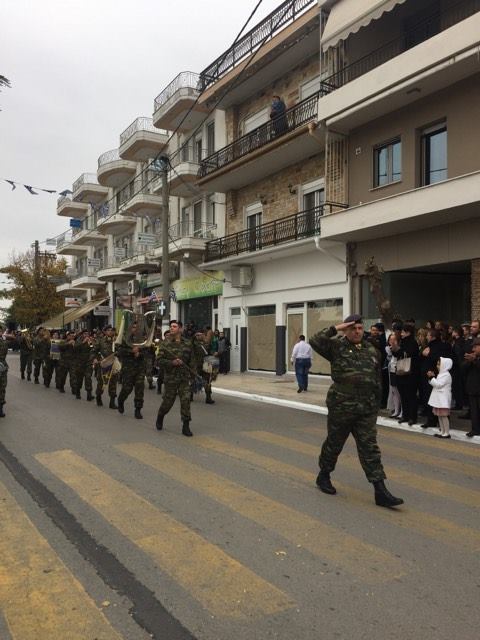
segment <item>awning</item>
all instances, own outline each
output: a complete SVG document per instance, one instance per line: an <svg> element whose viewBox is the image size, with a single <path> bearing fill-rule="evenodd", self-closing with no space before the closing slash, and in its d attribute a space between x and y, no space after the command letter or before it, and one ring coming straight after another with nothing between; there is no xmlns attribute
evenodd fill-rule
<svg viewBox="0 0 480 640"><path fill-rule="evenodd" d="M64 313L58 314L40 325L48 329L59 329L84 316L94 309L96 307L100 305L108 299L108 297L92 300L79 307L70 309L66 309Z"/></svg>
<svg viewBox="0 0 480 640"><path fill-rule="evenodd" d="M340 40L344 40L350 35L357 32L360 28L366 26L373 20L377 19L384 13L392 10L398 5L402 4L407 0L339 0L331 9L322 38L322 48L324 52L329 48L335 46Z"/></svg>

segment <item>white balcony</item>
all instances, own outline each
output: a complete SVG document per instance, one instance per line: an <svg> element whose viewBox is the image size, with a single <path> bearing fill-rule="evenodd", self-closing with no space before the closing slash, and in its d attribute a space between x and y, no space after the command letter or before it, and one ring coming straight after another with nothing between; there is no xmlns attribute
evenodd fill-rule
<svg viewBox="0 0 480 640"><path fill-rule="evenodd" d="M95 229L81 229L72 234L71 244L75 246L101 246L107 242L107 236L101 234Z"/></svg>
<svg viewBox="0 0 480 640"><path fill-rule="evenodd" d="M98 169L97 173L98 181L103 187L119 187L133 177L136 172L136 163L128 160L124 160L120 157L118 148L103 153L98 159Z"/></svg>
<svg viewBox="0 0 480 640"><path fill-rule="evenodd" d="M73 237L71 232L66 232L60 236L57 240L56 247L56 254L64 256L82 256L88 251L88 247L85 245L78 245L71 242Z"/></svg>
<svg viewBox="0 0 480 640"><path fill-rule="evenodd" d="M160 131L154 126L151 118L142 117L135 120L120 136L119 156L123 159L137 162L141 162L156 157L160 152L164 150L168 140L168 135L167 131Z"/></svg>
<svg viewBox="0 0 480 640"><path fill-rule="evenodd" d="M195 225L192 220L187 222L181 222L169 228L169 254L170 258L179 259L187 252L191 257L201 257L205 250L207 241L217 238L217 226L214 224L203 223ZM157 251L160 256L162 253L161 246Z"/></svg>
<svg viewBox="0 0 480 640"><path fill-rule="evenodd" d="M154 126L172 131L177 130L184 132L191 130L200 124L205 115L208 111L207 107L196 102L200 94L199 89L199 82L200 78L199 74L187 71L179 74L157 97L154 102L154 109L153 122Z"/></svg>
<svg viewBox="0 0 480 640"><path fill-rule="evenodd" d="M138 193L126 201L121 207L121 211L122 215L133 217L147 217L156 218L160 216L163 210L162 201L162 197L158 195L147 193Z"/></svg>
<svg viewBox="0 0 480 640"><path fill-rule="evenodd" d="M477 216L480 204L480 171L423 187L323 216L321 223L321 238L345 242L359 242L401 234L446 224L453 224Z"/></svg>
<svg viewBox="0 0 480 640"><path fill-rule="evenodd" d="M98 279L97 275L98 269L87 267L72 280L71 284L72 288L83 290L88 290L92 289L95 290L100 289L104 287L105 283Z"/></svg>
<svg viewBox="0 0 480 640"><path fill-rule="evenodd" d="M75 182L73 185L73 200L86 203L96 203L100 202L108 196L108 188L100 185L97 179L97 175L92 173L83 173Z"/></svg>
<svg viewBox="0 0 480 640"><path fill-rule="evenodd" d="M124 215L116 212L115 214L106 216L99 219L97 223L97 228L100 233L108 235L120 235L127 232L136 226L137 221L136 217Z"/></svg>
<svg viewBox="0 0 480 640"><path fill-rule="evenodd" d="M125 273L148 272L156 272L160 270L160 266L159 259L156 254L154 247L142 245L137 243L128 249L127 257L121 261L120 266L121 271Z"/></svg>
<svg viewBox="0 0 480 640"><path fill-rule="evenodd" d="M169 191L171 195L185 198L197 196L201 193L199 188L194 184L197 182L200 163L202 158L197 156L196 149L190 146L180 148L171 158L171 169L168 175Z"/></svg>
<svg viewBox="0 0 480 640"><path fill-rule="evenodd" d="M97 279L103 282L112 282L125 281L131 279L131 273L122 270L121 267L122 262L125 258L116 257L109 256L106 261L103 261L101 268L97 272Z"/></svg>
<svg viewBox="0 0 480 640"><path fill-rule="evenodd" d="M88 214L89 206L87 203L84 203L73 200L69 197L63 196L58 199L57 204L57 215L65 217L72 218L82 219Z"/></svg>
<svg viewBox="0 0 480 640"><path fill-rule="evenodd" d="M85 290L81 288L77 288L73 287L71 280L70 280L56 287L56 292L66 297L78 297L82 296L85 292Z"/></svg>
<svg viewBox="0 0 480 640"><path fill-rule="evenodd" d="M440 17L449 25L457 19L456 23L403 52L398 52L397 46L403 46L403 41L388 43L384 53L378 49L327 79L323 85L323 89L330 92L319 100L318 119L335 129L347 133L387 113L392 112L408 105L419 99L437 92L471 75L478 73L478 50L480 43L480 11L464 19L462 11L472 11L471 0L460 3L456 14L451 13L456 6L446 10ZM388 60L380 64L383 56Z"/></svg>

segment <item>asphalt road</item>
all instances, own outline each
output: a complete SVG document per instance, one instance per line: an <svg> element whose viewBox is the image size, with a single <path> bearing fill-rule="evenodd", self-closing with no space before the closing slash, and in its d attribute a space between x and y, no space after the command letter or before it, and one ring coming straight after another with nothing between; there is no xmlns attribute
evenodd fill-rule
<svg viewBox="0 0 480 640"><path fill-rule="evenodd" d="M379 428L379 439L391 491L405 499L405 506L395 511L378 508L357 459L353 442L348 442L333 478L339 494L327 497L315 488L318 450L325 434L325 418L298 411L218 396L215 406L206 406L199 397L193 404L193 439L181 436L178 404L171 411L161 434L153 428L159 397L147 389L143 421L134 420L132 399L127 402L125 415L19 380L17 356L11 355L5 419L0 420L0 609L1 640L142 640L146 638L184 639L379 640L478 640L480 624L480 447Z"/></svg>

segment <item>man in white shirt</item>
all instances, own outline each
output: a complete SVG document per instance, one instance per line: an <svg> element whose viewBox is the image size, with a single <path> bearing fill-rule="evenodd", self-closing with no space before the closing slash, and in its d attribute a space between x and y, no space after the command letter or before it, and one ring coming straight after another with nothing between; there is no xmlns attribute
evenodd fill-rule
<svg viewBox="0 0 480 640"><path fill-rule="evenodd" d="M292 351L291 360L295 367L295 372L298 385L297 393L301 393L303 391L307 391L308 387L308 373L311 366L313 351L311 345L305 342L305 336L300 334L299 338Z"/></svg>

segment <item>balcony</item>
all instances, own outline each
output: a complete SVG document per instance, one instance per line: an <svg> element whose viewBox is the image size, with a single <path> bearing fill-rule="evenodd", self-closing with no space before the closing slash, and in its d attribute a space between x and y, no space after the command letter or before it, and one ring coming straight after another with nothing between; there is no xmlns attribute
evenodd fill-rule
<svg viewBox="0 0 480 640"><path fill-rule="evenodd" d="M377 200L324 216L322 220L321 238L344 242L358 242L413 232L422 229L460 222L477 216L480 204L480 171ZM462 240L457 240L460 246Z"/></svg>
<svg viewBox="0 0 480 640"><path fill-rule="evenodd" d="M203 105L213 98L222 98L218 106L223 109L243 101L284 75L286 69L291 69L319 51L320 40L319 25L319 12L317 0L286 0L206 68L200 75L199 89L201 93L199 102ZM237 81L242 73L241 82Z"/></svg>
<svg viewBox="0 0 480 640"><path fill-rule="evenodd" d="M96 174L88 173L84 173L73 183L73 194L72 198L74 201L88 203L96 203L100 202L108 196L108 188L101 186L98 182Z"/></svg>
<svg viewBox="0 0 480 640"><path fill-rule="evenodd" d="M107 241L107 236L100 234L97 229L81 229L75 231L72 235L72 244L76 246L100 246L104 245Z"/></svg>
<svg viewBox="0 0 480 640"><path fill-rule="evenodd" d="M160 263L155 251L155 246L147 246L143 244L136 243L127 249L127 256L121 261L120 266L121 271L128 274L131 274L139 272L158 272L160 269ZM156 243L158 247L160 241Z"/></svg>
<svg viewBox="0 0 480 640"><path fill-rule="evenodd" d="M282 218L220 238L207 242L204 260L205 263L217 261L242 254L249 254L280 245L290 243L295 243L320 235L322 219L325 211L330 210L334 207L342 206L333 203L329 203Z"/></svg>
<svg viewBox="0 0 480 640"><path fill-rule="evenodd" d="M72 232L68 231L63 234L57 238L56 249L56 254L64 256L68 255L71 256L82 256L87 252L88 248L86 245L74 244L72 241L73 236Z"/></svg>
<svg viewBox="0 0 480 640"><path fill-rule="evenodd" d="M320 152L324 149L324 132L316 129L319 93L316 93L289 109L282 115L262 125L201 161L198 176L198 185L214 192L225 192L231 189L237 189L255 182L284 168Z"/></svg>
<svg viewBox="0 0 480 640"><path fill-rule="evenodd" d="M121 268L122 263L125 259L124 257L116 256L109 256L107 259L102 261L102 265L97 272L97 279L103 282L125 281L131 278L131 273L123 271Z"/></svg>
<svg viewBox="0 0 480 640"><path fill-rule="evenodd" d="M89 208L88 204L76 201L67 196L61 196L57 201L57 215L65 217L72 218L83 219L87 215Z"/></svg>
<svg viewBox="0 0 480 640"><path fill-rule="evenodd" d="M163 210L162 201L162 196L147 192L147 188L142 188L137 191L136 187L133 192L133 196L129 198L118 208L122 215L138 218L143 217L158 218L161 214Z"/></svg>
<svg viewBox="0 0 480 640"><path fill-rule="evenodd" d="M98 219L97 225L97 229L99 233L107 235L120 235L126 233L134 227L136 226L137 221L135 217L124 215L118 212L111 214L106 211L106 214Z"/></svg>
<svg viewBox="0 0 480 640"><path fill-rule="evenodd" d="M84 269L80 270L76 277L71 281L72 288L84 290L96 289L100 289L104 287L104 282L100 281L97 276L98 269L90 267L85 267Z"/></svg>
<svg viewBox="0 0 480 640"><path fill-rule="evenodd" d="M197 181L201 159L196 149L189 145L181 148L172 156L170 161L171 167L168 177L170 194L174 196L186 198L199 195L200 191L195 185Z"/></svg>
<svg viewBox="0 0 480 640"><path fill-rule="evenodd" d="M185 253L189 253L191 257L197 254L198 256L203 255L207 241L211 240L216 237L217 225L208 223L195 223L192 221L185 221L169 227L169 256L176 259L182 258Z"/></svg>
<svg viewBox="0 0 480 640"><path fill-rule="evenodd" d="M155 158L165 147L168 141L168 135L167 131L160 131L154 126L151 118L142 117L137 119L126 129L121 133L120 140L119 155L121 159L131 161L142 162L148 159Z"/></svg>
<svg viewBox="0 0 480 640"><path fill-rule="evenodd" d="M477 51L480 40L480 0L462 0L456 2L443 11L433 11L417 23L414 28L405 30L401 37L394 39L345 67L322 82L321 92L324 96L319 103L318 118L329 126L338 126L345 133L377 118L445 88L466 77L478 73Z"/></svg>
<svg viewBox="0 0 480 640"><path fill-rule="evenodd" d="M72 286L72 281L77 275L76 269L69 267L65 276L64 281L56 287L56 292L66 297L77 297L82 296L85 292L85 290L80 288L76 288Z"/></svg>
<svg viewBox="0 0 480 640"><path fill-rule="evenodd" d="M136 174L136 163L131 161L121 159L117 148L103 153L98 159L98 173L97 171L98 182L105 187L119 187Z"/></svg>
<svg viewBox="0 0 480 640"><path fill-rule="evenodd" d="M175 78L157 97L154 102L154 108L153 123L155 127L163 128L171 131L176 130L183 132L189 131L198 126L208 111L206 107L198 104L197 100L200 94L199 87L200 79L200 75L192 72L187 71L179 73Z"/></svg>

